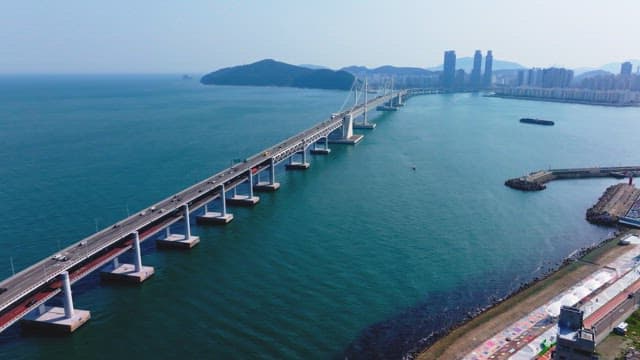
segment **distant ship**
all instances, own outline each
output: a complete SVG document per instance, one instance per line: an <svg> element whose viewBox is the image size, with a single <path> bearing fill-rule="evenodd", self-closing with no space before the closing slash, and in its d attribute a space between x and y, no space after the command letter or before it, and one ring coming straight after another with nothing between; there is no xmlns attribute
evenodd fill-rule
<svg viewBox="0 0 640 360"><path fill-rule="evenodd" d="M192 79L192 76L188 75L189 74L184 74L182 77L183 80L188 80Z"/></svg>
<svg viewBox="0 0 640 360"><path fill-rule="evenodd" d="M532 118L521 118L520 121L521 123L525 123L534 124L551 126L554 125L554 122L549 120L536 119Z"/></svg>

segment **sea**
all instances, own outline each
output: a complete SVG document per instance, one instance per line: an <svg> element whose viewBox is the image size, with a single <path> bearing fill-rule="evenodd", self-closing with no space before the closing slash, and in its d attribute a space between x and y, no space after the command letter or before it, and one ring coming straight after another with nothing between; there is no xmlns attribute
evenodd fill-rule
<svg viewBox="0 0 640 360"><path fill-rule="evenodd" d="M235 221L225 226L211 227L192 224L201 244L188 251L158 251L152 241L143 242L143 264L155 267L156 275L140 286L106 285L96 273L73 285L75 307L91 311L91 320L73 335L64 337L26 336L17 325L0 334L0 359L408 359L471 314L555 269L568 255L612 236L612 229L594 226L585 221L585 210L593 205L606 187L622 180L605 178L554 181L544 191L528 193L506 188L503 181L541 169L639 164L640 109L606 107L493 98L470 93L415 96L400 111L370 114L376 130L355 130L365 136L358 146L332 145L330 155L312 155L308 171L287 172L280 166L276 170L279 191L260 195L260 203L252 208L231 208ZM0 273L2 279L105 227L321 121L350 103L349 92L290 88L207 86L173 75L5 75L0 77ZM521 116L555 120L555 127L520 124Z"/></svg>

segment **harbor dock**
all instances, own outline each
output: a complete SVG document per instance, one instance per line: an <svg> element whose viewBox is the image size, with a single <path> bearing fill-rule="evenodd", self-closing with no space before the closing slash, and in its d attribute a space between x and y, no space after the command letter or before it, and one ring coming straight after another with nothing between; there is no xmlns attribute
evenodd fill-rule
<svg viewBox="0 0 640 360"><path fill-rule="evenodd" d="M564 169L553 169L536 171L524 176L507 180L504 184L511 188L524 191L539 191L546 188L545 184L553 180L604 177L622 178L629 177L636 177L640 176L640 166L622 166L620 167L598 167L586 168Z"/></svg>

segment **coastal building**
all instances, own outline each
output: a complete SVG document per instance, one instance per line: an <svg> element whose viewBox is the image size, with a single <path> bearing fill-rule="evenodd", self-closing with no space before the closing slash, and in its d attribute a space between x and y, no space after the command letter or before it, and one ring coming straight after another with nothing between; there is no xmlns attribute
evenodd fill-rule
<svg viewBox="0 0 640 360"><path fill-rule="evenodd" d="M621 64L621 68L620 75L624 76L627 75L631 76L633 66L632 63L627 61Z"/></svg>
<svg viewBox="0 0 640 360"><path fill-rule="evenodd" d="M463 90L465 87L466 81L467 75L466 77L466 72L462 69L458 69L455 73L455 79L453 88L457 89L458 90Z"/></svg>
<svg viewBox="0 0 640 360"><path fill-rule="evenodd" d="M470 84L472 89L477 90L482 87L482 79L481 75L482 71L481 67L482 65L482 54L480 50L476 50L474 55L473 66L471 73L470 80Z"/></svg>
<svg viewBox="0 0 640 360"><path fill-rule="evenodd" d="M452 89L454 86L456 75L456 55L454 50L448 50L450 51L445 51L444 56L444 64L442 78L442 84L445 89Z"/></svg>
<svg viewBox="0 0 640 360"><path fill-rule="evenodd" d="M525 85L525 79L526 75L525 70L519 70L518 73L517 79L516 86L521 86Z"/></svg>
<svg viewBox="0 0 640 360"><path fill-rule="evenodd" d="M598 359L598 356L594 354L596 345L595 338L595 333L590 329L584 329L583 322L584 312L576 307L563 306L560 311L558 322L557 343L553 359L556 360L591 360Z"/></svg>
<svg viewBox="0 0 640 360"><path fill-rule="evenodd" d="M552 68L546 68L542 70L542 87L547 88L565 88L570 86L573 79L573 71L568 69L551 67Z"/></svg>
<svg viewBox="0 0 640 360"><path fill-rule="evenodd" d="M492 84L492 75L493 77L492 69L493 59L492 50L488 50L485 60L485 69L483 77L483 87L486 88L491 88Z"/></svg>
<svg viewBox="0 0 640 360"><path fill-rule="evenodd" d="M538 68L533 68L528 70L527 79L527 85L533 87L542 87L543 73L542 69Z"/></svg>
<svg viewBox="0 0 640 360"><path fill-rule="evenodd" d="M640 105L640 92L625 90L600 90L569 88L550 88L524 86L520 87L501 87L495 89L495 95L500 97L527 98L541 100L604 105L615 106L636 106Z"/></svg>

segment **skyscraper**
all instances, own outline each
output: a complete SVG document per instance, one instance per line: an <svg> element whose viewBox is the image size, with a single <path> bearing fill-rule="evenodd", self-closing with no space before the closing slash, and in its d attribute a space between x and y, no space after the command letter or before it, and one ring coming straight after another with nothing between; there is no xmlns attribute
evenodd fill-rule
<svg viewBox="0 0 640 360"><path fill-rule="evenodd" d="M625 62L621 64L621 70L620 75L631 75L632 71L632 67L633 67L631 62Z"/></svg>
<svg viewBox="0 0 640 360"><path fill-rule="evenodd" d="M456 57L455 51L451 50L449 51L445 51L444 56L444 65L443 70L442 83L444 88L449 89L453 88L455 79L455 75Z"/></svg>
<svg viewBox="0 0 640 360"><path fill-rule="evenodd" d="M485 60L485 69L483 77L483 87L486 88L490 88L492 85L492 67L493 59L492 50L488 50Z"/></svg>
<svg viewBox="0 0 640 360"><path fill-rule="evenodd" d="M477 90L481 88L482 83L481 72L482 58L482 54L480 50L476 50L474 56L473 66L471 74L470 84L472 89Z"/></svg>
<svg viewBox="0 0 640 360"><path fill-rule="evenodd" d="M518 71L517 82L517 86L522 86L526 85L525 80L525 70L520 70Z"/></svg>

